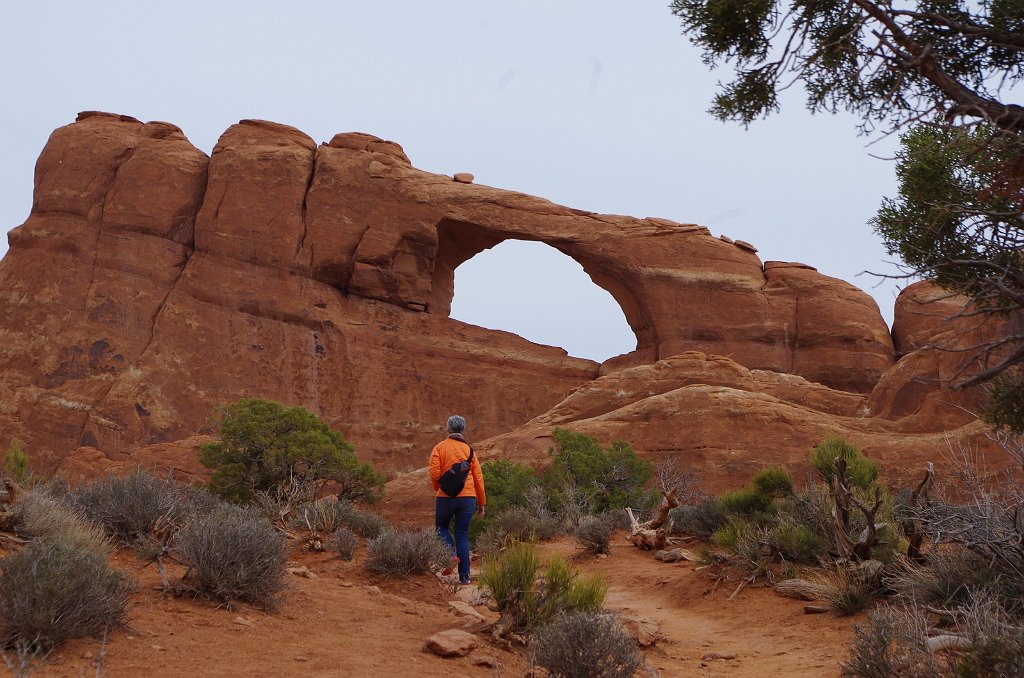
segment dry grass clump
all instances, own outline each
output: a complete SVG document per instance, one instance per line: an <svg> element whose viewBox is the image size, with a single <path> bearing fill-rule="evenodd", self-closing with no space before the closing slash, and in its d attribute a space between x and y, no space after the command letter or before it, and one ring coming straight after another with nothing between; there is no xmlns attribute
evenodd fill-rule
<svg viewBox="0 0 1024 678"><path fill-rule="evenodd" d="M16 502L11 506L8 516L9 524L19 536L32 539L47 537L57 538L84 551L105 555L111 551L112 547L101 528L83 517L80 513L69 508L44 492L27 491L20 494Z"/></svg>
<svg viewBox="0 0 1024 678"><path fill-rule="evenodd" d="M358 541L356 534L350 528L342 527L334 531L327 541L325 545L329 550L339 555L340 558L347 561L351 561L354 555L354 551Z"/></svg>
<svg viewBox="0 0 1024 678"><path fill-rule="evenodd" d="M867 608L881 593L880 584L867 568L843 563L837 563L821 570L814 582L821 587L823 597L837 614L842 616L851 615Z"/></svg>
<svg viewBox="0 0 1024 678"><path fill-rule="evenodd" d="M514 543L524 541L531 541L551 539L562 531L562 523L556 514L541 508L531 507L513 507L505 510L495 516L477 537L476 544L479 551L486 555L495 554Z"/></svg>
<svg viewBox="0 0 1024 678"><path fill-rule="evenodd" d="M265 519L250 511L224 504L209 515L196 517L184 526L178 534L176 542L178 556L190 567L182 584L195 592L229 604L233 600L243 600L271 610L277 607L280 592L286 587L283 581L285 560L284 537Z"/></svg>
<svg viewBox="0 0 1024 678"><path fill-rule="evenodd" d="M550 623L537 630L531 643L537 663L546 669L553 678L630 678L642 667L643 661L634 639L627 633L613 616L594 612L568 612L558 616Z"/></svg>
<svg viewBox="0 0 1024 678"><path fill-rule="evenodd" d="M134 587L124 574L109 567L104 553L82 548L79 541L67 538L67 533L57 533L38 539L20 551L0 559L0 619L2 623L2 642L5 647L14 647L21 654L27 651L47 650L71 638L97 635L124 624L129 597Z"/></svg>
<svg viewBox="0 0 1024 678"><path fill-rule="evenodd" d="M441 569L451 561L451 553L432 528L412 531L387 531L372 539L368 546L367 568L374 573L390 577L405 577L412 574L427 573Z"/></svg>
<svg viewBox="0 0 1024 678"><path fill-rule="evenodd" d="M300 505L291 520L293 526L307 529L314 534L332 534L344 526L364 537L371 539L393 529L387 520L378 514L357 507L352 502L331 497L326 497Z"/></svg>

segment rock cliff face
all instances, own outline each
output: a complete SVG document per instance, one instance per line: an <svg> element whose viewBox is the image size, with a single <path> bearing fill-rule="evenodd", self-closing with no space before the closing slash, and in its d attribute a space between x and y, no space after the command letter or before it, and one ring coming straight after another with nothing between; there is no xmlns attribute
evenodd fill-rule
<svg viewBox="0 0 1024 678"><path fill-rule="evenodd" d="M391 470L419 466L448 414L458 410L471 420L475 439L506 433L532 420L531 427L607 416L620 409L609 383L627 381L633 402L666 403L699 383L709 395L743 382L744 408L773 398L813 405L826 415L865 417L869 395L894 367L895 346L873 300L862 291L802 264L760 261L751 245L714 237L702 226L590 213L532 197L415 170L399 145L364 134L340 134L320 145L294 128L262 121L243 121L227 130L208 159L173 125L102 113L82 113L75 123L54 132L38 160L32 213L9 237L10 251L0 264L0 442L20 436L45 471L91 458L94 467L126 466L208 431L217 406L244 396L261 396L311 408L354 442L360 455ZM506 334L449 319L457 266L508 238L544 242L573 258L618 301L637 338L637 350L600 365ZM871 396L871 412L896 419L904 413L885 395ZM675 404L635 416L693 417L695 411ZM901 353L921 344L922 331L910 329L901 336ZM942 430L934 416L917 429Z"/></svg>

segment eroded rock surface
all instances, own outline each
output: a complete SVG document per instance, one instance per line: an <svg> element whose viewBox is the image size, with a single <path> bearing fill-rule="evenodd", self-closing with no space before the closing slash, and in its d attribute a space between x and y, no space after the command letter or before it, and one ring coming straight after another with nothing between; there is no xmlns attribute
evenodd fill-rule
<svg viewBox="0 0 1024 678"><path fill-rule="evenodd" d="M788 407L844 418L862 416L873 388L872 412L895 419L903 412L877 390L894 364L894 344L873 300L861 290L803 264L759 261L754 245L715 237L699 225L589 213L537 198L416 170L399 145L360 133L339 134L321 145L294 128L264 121L244 120L226 131L208 158L173 125L102 113L82 113L74 124L55 130L38 160L32 213L9 237L10 251L0 264L0 440L21 437L43 470L122 469L167 453L167 465L194 466L194 446L204 439L217 406L250 395L309 407L356 443L359 455L391 470L420 466L448 414L458 410L472 422L474 439L569 421L691 420L696 412L761 412L759 423L810 426ZM618 301L637 338L637 350L599 365L503 332L479 328L449 319L456 267L507 238L544 242L573 258ZM712 442L728 417L685 427ZM923 331L901 333L901 351L919 345ZM622 436L626 429L607 422L590 430ZM673 442L652 440L650 449L672 449ZM657 435L674 435L678 421Z"/></svg>

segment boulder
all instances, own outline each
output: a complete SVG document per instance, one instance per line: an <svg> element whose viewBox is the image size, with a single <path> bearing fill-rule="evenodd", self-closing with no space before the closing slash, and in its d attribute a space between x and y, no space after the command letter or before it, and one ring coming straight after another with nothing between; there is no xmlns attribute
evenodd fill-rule
<svg viewBox="0 0 1024 678"><path fill-rule="evenodd" d="M462 657L466 656L479 646L480 642L476 636L466 631L459 629L451 629L434 634L425 642L425 649L441 657Z"/></svg>

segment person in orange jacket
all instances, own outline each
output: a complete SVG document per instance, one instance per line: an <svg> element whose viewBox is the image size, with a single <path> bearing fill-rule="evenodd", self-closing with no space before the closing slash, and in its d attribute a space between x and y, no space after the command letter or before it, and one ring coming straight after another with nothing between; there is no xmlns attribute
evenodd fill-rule
<svg viewBox="0 0 1024 678"><path fill-rule="evenodd" d="M447 427L448 437L433 448L429 463L429 474L436 494L435 505L435 524L438 535L455 555L453 561L457 563L460 583L467 585L470 581L470 553L468 533L473 514L477 512L483 517L485 513L486 498L483 476L479 460L474 452L463 490L455 497L448 496L440 486L440 478L452 465L470 459L471 447L466 443L463 433L466 427L466 421L462 416L453 415L448 418ZM453 516L455 520L453 540L450 528Z"/></svg>

